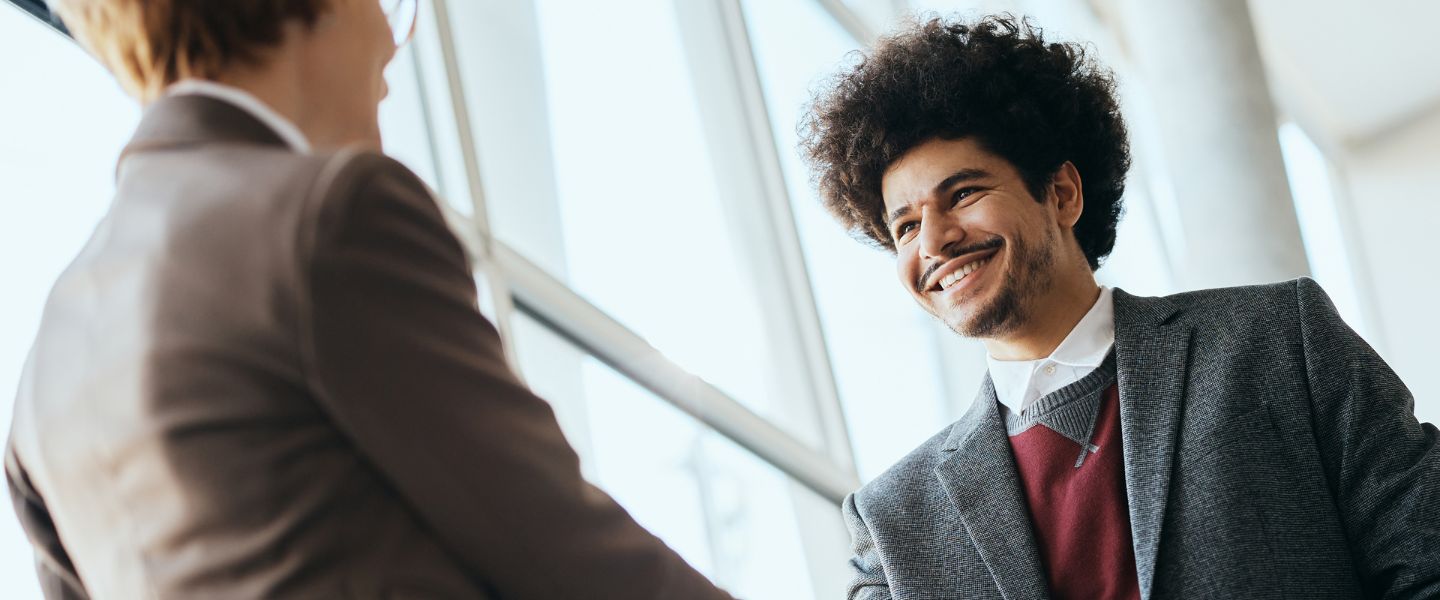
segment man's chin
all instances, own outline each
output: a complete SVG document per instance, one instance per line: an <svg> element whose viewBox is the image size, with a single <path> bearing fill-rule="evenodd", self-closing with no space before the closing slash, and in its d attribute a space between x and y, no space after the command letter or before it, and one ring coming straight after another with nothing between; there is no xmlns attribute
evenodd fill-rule
<svg viewBox="0 0 1440 600"><path fill-rule="evenodd" d="M972 338L983 337L979 334L985 333L985 329L981 326L979 316L972 311L957 311L953 314L947 315L941 319L947 326L950 330L963 337Z"/></svg>
<svg viewBox="0 0 1440 600"><path fill-rule="evenodd" d="M942 316L941 320L954 332L964 337L970 338L987 339L1000 337L1014 330L1018 323L1018 307L1012 302L1006 302L1007 298L978 298L965 300Z"/></svg>
<svg viewBox="0 0 1440 600"><path fill-rule="evenodd" d="M939 303L938 310L942 321L956 325L968 322L993 309L996 300L994 288L989 287L977 286L970 289L963 290L957 295L946 297Z"/></svg>

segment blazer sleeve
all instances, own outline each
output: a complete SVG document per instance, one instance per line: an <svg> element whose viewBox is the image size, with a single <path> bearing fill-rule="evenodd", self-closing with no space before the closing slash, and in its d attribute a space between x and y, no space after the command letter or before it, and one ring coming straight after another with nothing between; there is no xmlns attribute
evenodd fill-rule
<svg viewBox="0 0 1440 600"><path fill-rule="evenodd" d="M14 445L10 443L5 450L4 468L9 492L18 518L34 550L37 574L43 596L50 600L87 600L89 596L66 550L61 542L55 525L43 499L33 486L18 457Z"/></svg>
<svg viewBox="0 0 1440 600"><path fill-rule="evenodd" d="M377 154L361 154L337 171L313 215L315 238L309 245L308 306L302 309L302 350L322 405L364 458L373 464L448 550L501 598L730 599L656 537L642 528L611 497L582 479L578 459L563 436L550 406L523 386L507 367L497 331L478 311L476 287L468 261L424 185L401 164Z"/></svg>
<svg viewBox="0 0 1440 600"><path fill-rule="evenodd" d="M853 492L844 499L842 507L843 516L852 538L853 555L849 562L852 578L847 590L847 600L888 600L892 597L879 555L874 545L873 537L856 504L856 497Z"/></svg>
<svg viewBox="0 0 1440 600"><path fill-rule="evenodd" d="M1299 279L1296 284L1305 361L1317 439L1332 492L1338 504L1367 597L1389 599L1440 598L1440 444L1435 425L1419 423L1413 413L1414 403L1411 393L1378 354L1342 321L1325 292L1311 279Z"/></svg>

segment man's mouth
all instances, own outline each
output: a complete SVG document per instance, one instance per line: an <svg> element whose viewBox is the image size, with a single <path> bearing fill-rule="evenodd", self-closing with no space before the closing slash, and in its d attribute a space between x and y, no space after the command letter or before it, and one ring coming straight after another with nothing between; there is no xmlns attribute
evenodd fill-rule
<svg viewBox="0 0 1440 600"><path fill-rule="evenodd" d="M932 293L950 290L961 284L980 269L988 264L1000 249L996 247L969 253L952 259L935 270L928 278L928 285L924 288L926 292Z"/></svg>
<svg viewBox="0 0 1440 600"><path fill-rule="evenodd" d="M989 262L990 257L986 257L975 261L964 264L960 268L941 278L937 285L937 291L949 289Z"/></svg>

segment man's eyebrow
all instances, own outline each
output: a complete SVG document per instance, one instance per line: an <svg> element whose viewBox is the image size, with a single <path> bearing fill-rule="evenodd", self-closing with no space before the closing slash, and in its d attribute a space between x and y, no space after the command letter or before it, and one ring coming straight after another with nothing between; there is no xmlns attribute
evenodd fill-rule
<svg viewBox="0 0 1440 600"><path fill-rule="evenodd" d="M964 168L953 173L937 184L933 189L932 194L937 196L958 183L991 177L991 173L983 169L977 168ZM886 222L887 226L900 218L909 214L913 210L909 204L897 208L889 214Z"/></svg>
<svg viewBox="0 0 1440 600"><path fill-rule="evenodd" d="M906 205L899 207L890 213L886 221L886 225L888 226L900 218L909 214L912 210L911 205Z"/></svg>
<svg viewBox="0 0 1440 600"><path fill-rule="evenodd" d="M931 192L937 196L959 183L991 177L991 173L981 168L965 168L955 172L937 184Z"/></svg>

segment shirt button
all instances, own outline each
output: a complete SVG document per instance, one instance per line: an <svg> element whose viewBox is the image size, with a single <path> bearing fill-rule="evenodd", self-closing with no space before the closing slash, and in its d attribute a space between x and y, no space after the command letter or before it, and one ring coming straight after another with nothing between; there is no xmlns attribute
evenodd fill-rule
<svg viewBox="0 0 1440 600"><path fill-rule="evenodd" d="M1050 364L1045 366L1043 370L1046 376L1052 376L1056 373L1056 368L1054 364Z"/></svg>

